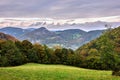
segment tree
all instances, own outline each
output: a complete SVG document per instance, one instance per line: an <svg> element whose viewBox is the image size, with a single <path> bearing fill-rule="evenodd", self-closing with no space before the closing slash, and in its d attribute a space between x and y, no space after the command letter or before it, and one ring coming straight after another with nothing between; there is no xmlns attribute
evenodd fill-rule
<svg viewBox="0 0 120 80"><path fill-rule="evenodd" d="M56 49L55 49L54 53L54 57L55 63L60 64L62 63L61 59L62 57L61 53L62 49L58 48Z"/></svg>
<svg viewBox="0 0 120 80"><path fill-rule="evenodd" d="M36 49L36 53L38 57L38 63L47 63L47 53L46 55L45 50L43 46L39 44L34 44L34 48Z"/></svg>
<svg viewBox="0 0 120 80"><path fill-rule="evenodd" d="M116 55L116 63L113 69L113 71L112 75L120 76L120 38L118 36L115 40L115 49L114 49L117 54Z"/></svg>
<svg viewBox="0 0 120 80"><path fill-rule="evenodd" d="M104 34L101 39L100 37L99 43L98 41L100 47L101 59L102 63L103 61L102 67L105 69L111 69L114 68L112 67L116 65L114 64L115 62L115 58L114 54L115 56L114 47L114 42L111 40L109 38L110 35L108 31L105 36Z"/></svg>
<svg viewBox="0 0 120 80"><path fill-rule="evenodd" d="M23 56L22 55L19 51L19 50L14 43L15 42L9 41L7 41L1 44L1 53L2 61L6 61L2 63L4 63L8 65L9 66L13 66L22 64L23 60Z"/></svg>
<svg viewBox="0 0 120 80"><path fill-rule="evenodd" d="M22 46L22 49L21 50L24 56L26 61L24 62L30 62L31 60L30 61L31 50L33 47L32 43L27 40L23 40L21 44L23 44L18 46Z"/></svg>
<svg viewBox="0 0 120 80"><path fill-rule="evenodd" d="M68 49L67 57L66 64L69 65L75 66L76 64L76 60L78 59L76 59L74 51L72 49Z"/></svg>
<svg viewBox="0 0 120 80"><path fill-rule="evenodd" d="M44 45L44 49L46 56L47 59L46 62L47 63L49 64L54 63L54 60L52 60L52 57L54 57L53 54L54 53L53 49L49 48L48 46Z"/></svg>

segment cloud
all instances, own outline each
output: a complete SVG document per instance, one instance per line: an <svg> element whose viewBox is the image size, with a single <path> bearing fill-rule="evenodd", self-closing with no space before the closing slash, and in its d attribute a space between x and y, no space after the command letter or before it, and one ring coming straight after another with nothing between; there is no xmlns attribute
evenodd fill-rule
<svg viewBox="0 0 120 80"><path fill-rule="evenodd" d="M1 0L0 3L0 17L31 17L29 18L37 17L41 18L41 17L58 18L87 18L94 17L92 18L98 17L102 17L115 16L119 16L120 14L120 0L89 0Z"/></svg>

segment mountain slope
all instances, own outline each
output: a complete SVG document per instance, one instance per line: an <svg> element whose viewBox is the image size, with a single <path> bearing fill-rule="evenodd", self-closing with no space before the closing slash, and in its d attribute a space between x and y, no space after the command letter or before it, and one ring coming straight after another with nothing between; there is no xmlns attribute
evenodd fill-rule
<svg viewBox="0 0 120 80"><path fill-rule="evenodd" d="M18 28L12 27L4 27L6 28L1 28L0 31L1 32L11 35L17 38L21 35L26 33L32 30L28 29L30 30Z"/></svg>
<svg viewBox="0 0 120 80"><path fill-rule="evenodd" d="M56 30L57 35L58 35L65 39L66 40L78 39L79 38L83 35L87 33L86 32L82 30L78 29L67 29L69 30L57 31Z"/></svg>
<svg viewBox="0 0 120 80"><path fill-rule="evenodd" d="M81 47L80 46L77 50L80 54L81 50L86 49L88 49L88 53L90 49L93 48L97 48L98 50L102 49L99 47L103 46L107 46L108 45L104 45L108 42L109 41L113 42L111 44L115 45L113 44L116 43L116 40L119 39L120 35L120 27L114 29L110 30L112 29L105 31L104 32L99 38L98 38L94 40L89 42L89 43L86 44ZM100 32L102 31L98 32L98 33L102 33ZM104 44L101 43L106 43ZM96 32L95 34L97 34ZM93 32L92 31L92 33L93 33ZM106 41L105 42L105 40L106 40ZM114 45L114 47L115 47L115 46Z"/></svg>
<svg viewBox="0 0 120 80"><path fill-rule="evenodd" d="M9 34L19 39L20 40L24 40L26 39L32 42L33 43L37 43L35 42L39 43L49 45L49 47L52 47L56 45L60 45L67 48L77 49L80 46L86 43L87 43L92 40L98 37L102 34L103 30L96 30L88 32L82 31L84 30L76 29L69 29L61 31L50 31L44 27L41 27L37 29L32 28L24 29L11 27L8 27L0 29L1 32L5 32L3 33Z"/></svg>
<svg viewBox="0 0 120 80"><path fill-rule="evenodd" d="M75 29L71 29L60 31L50 31L43 27L42 27L40 28L39 28L33 31L27 33L19 37L20 40L22 40L26 39L32 42L32 43L36 43L36 42L49 45L50 46L58 45L58 44L64 47L69 48L75 49L79 47L77 46L80 46L98 37L102 34L103 31L101 30L97 30L88 32L82 31L84 30Z"/></svg>
<svg viewBox="0 0 120 80"><path fill-rule="evenodd" d="M17 41L17 39L16 38L11 36L7 34L1 33L0 31L0 39L2 40L6 40Z"/></svg>
<svg viewBox="0 0 120 80"><path fill-rule="evenodd" d="M20 40L25 40L26 39L32 42L33 43L40 42L38 43L47 44L50 42L53 42L54 43L58 41L60 42L61 38L60 36L59 38L59 36L54 33L56 32L52 32L43 27L36 29L33 31L27 33L19 37Z"/></svg>
<svg viewBox="0 0 120 80"><path fill-rule="evenodd" d="M81 38L81 35L82 37L85 33L86 35L86 32L78 29L70 29L62 31L50 31L43 27L39 28L31 32L25 34L19 37L21 38L18 39L22 40L26 39L34 43L37 42L44 44L46 44L50 46L58 45L58 44L64 47L74 48L71 46L74 46L73 43L75 44L76 47L76 43L74 43L74 39L75 40Z"/></svg>
<svg viewBox="0 0 120 80"><path fill-rule="evenodd" d="M76 52L79 56L80 54L82 58L84 63L86 64L82 65L82 67L85 67L95 69L100 69L111 70L115 71L113 73L113 75L119 75L120 77L120 27L117 28L113 29L109 29L104 32L100 37L94 40L93 40L86 44L80 47L76 50Z"/></svg>
<svg viewBox="0 0 120 80"><path fill-rule="evenodd" d="M103 30L92 30L94 31L90 31L86 33L83 37L84 41L88 42L97 38L105 31Z"/></svg>

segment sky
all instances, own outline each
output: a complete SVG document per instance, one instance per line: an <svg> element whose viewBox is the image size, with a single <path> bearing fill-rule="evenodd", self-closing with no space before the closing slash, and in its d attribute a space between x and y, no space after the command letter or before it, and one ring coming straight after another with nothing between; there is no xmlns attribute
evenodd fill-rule
<svg viewBox="0 0 120 80"><path fill-rule="evenodd" d="M25 22L26 21L32 21L32 22L36 20L37 21L46 21L52 23L52 22L56 22L65 23L65 22L70 23L80 23L93 22L97 21L114 22L120 22L120 0L0 0L0 26L4 25L4 26L8 24L10 20L15 22L17 24L15 21L16 20L17 22L21 20ZM6 21L7 21L7 23L3 23ZM9 23L12 24L14 23ZM26 24L28 24L27 22Z"/></svg>
<svg viewBox="0 0 120 80"><path fill-rule="evenodd" d="M52 18L63 19L67 19L84 18L90 18L107 17L116 16L120 16L120 0L0 0L0 17L4 18L5 16L6 18L9 17L30 18Z"/></svg>

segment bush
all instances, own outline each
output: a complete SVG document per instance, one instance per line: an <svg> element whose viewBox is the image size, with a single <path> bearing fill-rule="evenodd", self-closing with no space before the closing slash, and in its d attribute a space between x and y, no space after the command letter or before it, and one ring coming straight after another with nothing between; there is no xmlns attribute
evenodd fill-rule
<svg viewBox="0 0 120 80"><path fill-rule="evenodd" d="M120 71L113 71L112 74L114 76L120 76Z"/></svg>

